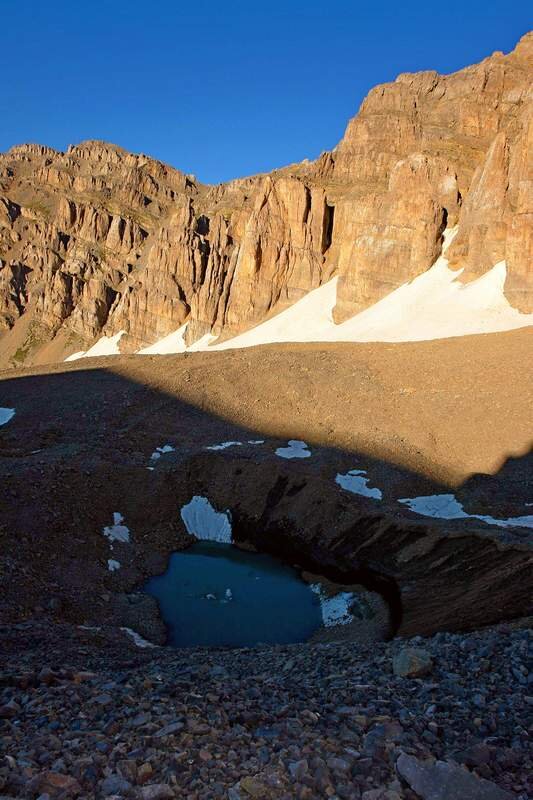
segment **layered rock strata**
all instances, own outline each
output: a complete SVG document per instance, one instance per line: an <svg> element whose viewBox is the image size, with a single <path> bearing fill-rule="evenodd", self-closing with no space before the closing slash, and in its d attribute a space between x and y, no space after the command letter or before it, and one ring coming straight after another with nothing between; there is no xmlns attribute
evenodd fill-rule
<svg viewBox="0 0 533 800"><path fill-rule="evenodd" d="M533 36L530 32L508 56L497 52L477 65L444 77L432 71L404 75L371 91L336 148L315 160L212 187L155 160L99 141L82 142L63 153L41 145L19 145L0 156L0 328L0 357L4 365L44 360L88 347L98 337L125 331L120 347L128 353L158 340L188 322L188 343L209 332L226 337L254 325L295 301L336 274L339 278L335 321L347 319L428 268L440 253L444 228L457 225L459 231L449 251L451 267L464 269L462 280L471 281L504 259L507 264L506 297L519 311L533 311L533 167L531 160L533 129ZM52 340L59 343L54 351L43 347Z"/></svg>

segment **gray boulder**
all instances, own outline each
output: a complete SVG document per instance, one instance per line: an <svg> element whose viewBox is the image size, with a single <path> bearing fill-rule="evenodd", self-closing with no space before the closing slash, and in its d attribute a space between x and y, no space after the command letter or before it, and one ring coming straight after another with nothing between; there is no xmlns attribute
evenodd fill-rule
<svg viewBox="0 0 533 800"><path fill-rule="evenodd" d="M430 673L433 667L433 661L429 652L421 648L417 648L405 647L393 659L393 671L396 676L401 677L421 677Z"/></svg>
<svg viewBox="0 0 533 800"><path fill-rule="evenodd" d="M398 773L423 800L469 800L513 800L513 795L502 789L492 782L478 777L464 768L449 762L438 761L432 762L422 761L412 756L401 754L397 761L396 766Z"/></svg>

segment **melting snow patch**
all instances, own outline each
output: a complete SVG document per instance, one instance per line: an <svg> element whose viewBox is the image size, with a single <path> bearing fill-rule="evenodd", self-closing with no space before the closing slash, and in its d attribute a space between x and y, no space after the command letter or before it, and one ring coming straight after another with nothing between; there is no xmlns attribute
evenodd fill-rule
<svg viewBox="0 0 533 800"><path fill-rule="evenodd" d="M306 458L311 456L311 454L306 443L298 440L289 440L287 447L276 449L275 454L280 457L288 459L299 458Z"/></svg>
<svg viewBox="0 0 533 800"><path fill-rule="evenodd" d="M108 559L107 563L108 565L108 571L113 572L119 569L120 569L121 563L116 560L112 559Z"/></svg>
<svg viewBox="0 0 533 800"><path fill-rule="evenodd" d="M453 494L442 494L443 495L420 496L422 497L400 499L399 502L407 505L413 511L418 514L434 518L449 519L466 518L468 516Z"/></svg>
<svg viewBox="0 0 533 800"><path fill-rule="evenodd" d="M129 542L129 530L125 525L121 525L125 520L119 512L114 512L113 517L113 525L104 528L103 533L111 542L115 541L122 542Z"/></svg>
<svg viewBox="0 0 533 800"><path fill-rule="evenodd" d="M123 329L114 336L110 337L102 336L89 350L75 353L66 358L65 361L74 361L83 358L113 355L120 355L119 342L122 337L126 332Z"/></svg>
<svg viewBox="0 0 533 800"><path fill-rule="evenodd" d="M138 354L150 355L159 354L172 354L185 352L186 346L184 339L184 334L187 326L183 325L177 330L150 346L137 350Z"/></svg>
<svg viewBox="0 0 533 800"><path fill-rule="evenodd" d="M162 456L160 455L167 453L172 452L176 449L172 446L168 444L161 447L157 447L155 451L151 454L150 459L153 461L157 460Z"/></svg>
<svg viewBox="0 0 533 800"><path fill-rule="evenodd" d="M444 494L442 495L434 495L400 499L399 502L405 504L416 513L425 516L443 519L462 519L467 518L480 520L492 525L503 527L522 527L533 528L533 515L500 519L495 518L489 515L469 514L465 512L462 505L453 494Z"/></svg>
<svg viewBox="0 0 533 800"><path fill-rule="evenodd" d="M367 471L363 470L350 470L346 475L337 474L335 482L347 491L375 499L381 500L383 495L379 488L368 488L369 478L365 477Z"/></svg>
<svg viewBox="0 0 533 800"><path fill-rule="evenodd" d="M209 350L222 350L282 342L347 341L359 342L378 341L419 341L516 329L533 324L533 314L522 314L511 306L505 297L506 263L501 261L479 278L465 284L458 280L462 270L455 271L449 268L445 252L456 231L445 231L443 253L429 269L398 288L372 306L339 324L334 324L333 313L337 300L337 277L309 292L293 305L252 329L222 343L210 346Z"/></svg>
<svg viewBox="0 0 533 800"><path fill-rule="evenodd" d="M355 594L348 592L342 592L333 596L327 596L323 591L321 584L310 584L311 590L319 596L323 623L325 627L330 627L348 624L352 622L354 618L350 611L351 606L355 600Z"/></svg>
<svg viewBox="0 0 533 800"><path fill-rule="evenodd" d="M264 444L265 440L248 440L248 442L246 443L253 445L259 445Z"/></svg>
<svg viewBox="0 0 533 800"><path fill-rule="evenodd" d="M199 540L232 543L232 530L228 512L217 512L206 497L194 496L189 503L182 507L181 516L188 533L194 536Z"/></svg>
<svg viewBox="0 0 533 800"><path fill-rule="evenodd" d="M0 407L0 425L4 425L11 420L15 413L15 409L10 408Z"/></svg>
<svg viewBox="0 0 533 800"><path fill-rule="evenodd" d="M139 634L133 630L127 627L121 627L120 630L128 634L133 640L136 645L141 648L154 648L158 646L150 642L145 639Z"/></svg>
<svg viewBox="0 0 533 800"><path fill-rule="evenodd" d="M230 447L235 446L241 446L243 442L235 441L224 442L216 445L207 446L205 449L213 451L223 450Z"/></svg>

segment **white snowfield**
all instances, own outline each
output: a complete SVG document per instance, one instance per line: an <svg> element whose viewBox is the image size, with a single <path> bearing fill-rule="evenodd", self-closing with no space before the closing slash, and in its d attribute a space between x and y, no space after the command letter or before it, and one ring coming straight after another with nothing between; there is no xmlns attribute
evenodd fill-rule
<svg viewBox="0 0 533 800"><path fill-rule="evenodd" d="M314 584L310 584L310 589L319 596L323 625L326 627L332 627L338 625L344 625L353 622L354 618L350 611L353 604L356 600L356 595L349 592L340 592L332 597L326 595L321 584L318 583Z"/></svg>
<svg viewBox="0 0 533 800"><path fill-rule="evenodd" d="M370 488L368 485L370 479L366 477L366 470L351 470L344 475L339 473L336 477L335 482L347 491L378 500L382 500L382 491L378 488Z"/></svg>
<svg viewBox="0 0 533 800"><path fill-rule="evenodd" d="M206 497L198 496L193 496L190 502L182 507L181 516L188 533L199 540L226 543L232 543L232 529L228 512L217 512Z"/></svg>
<svg viewBox="0 0 533 800"><path fill-rule="evenodd" d="M150 346L143 348L138 351L138 354L146 355L159 354L173 354L187 351L187 347L184 340L184 336L187 325L185 324L176 331L172 333Z"/></svg>
<svg viewBox="0 0 533 800"><path fill-rule="evenodd" d="M392 292L372 306L340 324L333 322L333 310L336 304L338 277L311 291L288 308L252 329L216 345L217 336L206 334L187 348L185 342L186 324L157 342L138 351L139 354L148 355L235 349L275 343L306 342L390 342L421 341L511 330L533 325L533 314L522 314L511 306L504 295L506 261L499 262L478 279L463 284L458 280L463 270L450 270L445 253L455 234L455 229L446 232L443 253L429 269ZM119 354L118 344L124 330L112 337L103 337L87 351L73 354L65 360L70 361L83 357Z"/></svg>
<svg viewBox="0 0 533 800"><path fill-rule="evenodd" d="M280 447L275 450L275 454L280 457L287 459L298 459L310 457L311 453L308 448L308 446L304 441L296 440L289 440L287 447Z"/></svg>
<svg viewBox="0 0 533 800"><path fill-rule="evenodd" d="M489 515L470 514L464 511L462 504L458 501L453 494L443 494L400 499L398 502L405 504L413 511L418 514L434 518L449 519L462 519L467 518L480 520L489 524L504 528L513 527L520 527L533 528L533 515L514 517L503 519L495 518Z"/></svg>
<svg viewBox="0 0 533 800"><path fill-rule="evenodd" d="M122 524L124 520L123 516L118 512L114 512L113 517L113 525L103 528L103 534L112 542L116 541L126 543L130 541L130 533L128 528Z"/></svg>
<svg viewBox="0 0 533 800"><path fill-rule="evenodd" d="M241 446L246 443L239 441L227 441L219 444L207 446L204 449L212 451L217 451L224 450L230 447ZM265 440L247 440L247 444L253 445L257 445L264 444Z"/></svg>
<svg viewBox="0 0 533 800"><path fill-rule="evenodd" d="M223 442L219 444L214 445L206 446L205 450L217 451L226 449L230 447L238 446L242 446L243 443L239 441L226 441L228 442Z"/></svg>
<svg viewBox="0 0 533 800"><path fill-rule="evenodd" d="M89 350L76 352L65 359L65 361L74 361L83 358L104 356L113 355L120 355L119 343L121 338L126 332L122 330L114 336L110 337L101 337Z"/></svg>
<svg viewBox="0 0 533 800"><path fill-rule="evenodd" d="M450 520L455 519L477 519L491 525L505 528L518 527L533 528L533 515L518 516L505 519L495 518L490 515L470 514L465 511L462 504L457 500L454 494L440 494L398 499L399 503L406 505L414 512L420 515L434 518ZM366 471L356 469L344 474L337 474L335 482L345 490L357 494L378 500L382 500L383 494L379 488L372 488L368 486L369 480L366 476ZM526 502L526 506L533 505Z"/></svg>
<svg viewBox="0 0 533 800"><path fill-rule="evenodd" d="M9 422L15 414L15 409L11 408L4 407L0 407L0 426L5 424Z"/></svg>

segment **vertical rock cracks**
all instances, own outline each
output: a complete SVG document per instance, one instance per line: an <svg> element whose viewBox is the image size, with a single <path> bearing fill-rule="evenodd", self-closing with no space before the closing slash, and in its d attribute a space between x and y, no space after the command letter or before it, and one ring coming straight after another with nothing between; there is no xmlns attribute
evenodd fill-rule
<svg viewBox="0 0 533 800"><path fill-rule="evenodd" d="M533 168L531 162L533 139L533 35L528 33L510 54L495 53L479 64L444 77L432 71L400 75L394 82L373 88L348 126L339 145L313 162L303 162L266 174L209 187L158 161L99 141L82 142L63 153L38 145L21 145L0 156L0 328L5 332L17 327L24 316L34 330L32 342L25 341L28 364L36 347L59 336L78 349L100 337L126 331L120 345L128 352L150 344L188 322L189 342L208 332L225 337L251 327L336 275L339 279L335 320L343 321L427 269L441 253L443 228L457 226L457 235L449 250L450 266L463 268L462 280L468 282L504 259L507 263L506 296L521 311L533 311Z"/></svg>

